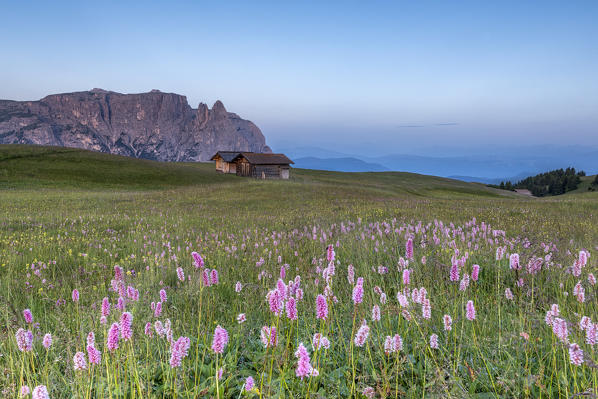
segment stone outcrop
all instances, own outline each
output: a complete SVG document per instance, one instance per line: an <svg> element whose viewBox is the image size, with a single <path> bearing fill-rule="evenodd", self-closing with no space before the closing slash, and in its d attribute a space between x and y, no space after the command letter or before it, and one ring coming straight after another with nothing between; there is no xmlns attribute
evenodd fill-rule
<svg viewBox="0 0 598 399"><path fill-rule="evenodd" d="M128 156L164 161L207 161L217 150L271 152L260 129L253 123L227 111L222 103L218 100L210 110L206 104L200 103L196 110L190 107L185 96L153 90L149 93L133 94L123 94L97 89L91 91L50 95L38 101L16 101L0 100L0 144L28 144L53 145L80 148Z"/></svg>

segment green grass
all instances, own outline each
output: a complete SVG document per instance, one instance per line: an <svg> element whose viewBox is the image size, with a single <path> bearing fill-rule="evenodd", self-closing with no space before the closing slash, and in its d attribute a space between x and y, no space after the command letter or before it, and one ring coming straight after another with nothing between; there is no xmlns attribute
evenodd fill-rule
<svg viewBox="0 0 598 399"><path fill-rule="evenodd" d="M0 145L0 320L0 397L16 397L21 386L47 385L52 398L89 397L259 397L240 390L246 377L253 376L263 397L360 397L365 387L372 387L378 397L560 398L598 388L596 368L570 365L567 347L559 343L543 318L553 302L559 304L562 317L570 322L570 336L595 363L598 359L577 325L582 314L598 322L597 290L586 281L590 272L598 276L598 192L536 199L453 180L406 173L341 173L292 169L290 181L263 181L217 174L211 164L168 164L63 148ZM109 289L115 264L125 268L125 282L140 291L140 300L126 304L133 317L133 343L122 342L113 354L105 346L107 327L118 320L117 293ZM412 321L404 319L395 295L403 286L399 267L408 235L414 237L415 246L410 287L426 287L432 308L432 319L422 319L420 305L411 304ZM299 319L294 322L271 314L265 295L276 286L282 263L287 265L285 282L300 274L304 299L298 302ZM170 344L163 338L146 338L143 332L146 321L172 321L173 337L188 336L192 345L180 368L170 368ZM334 243L338 264L329 284L339 303L329 300L329 319L316 320L314 299L324 291L325 249ZM481 265L480 278L463 291L447 277L455 249L470 255L459 274L471 273L473 264ZM80 372L72 369L75 351L84 351L87 332L95 331L97 348L102 352L102 364ZM295 376L295 349L303 341L320 376L301 380ZM219 270L220 284L204 288L190 256L191 251L202 253L207 267ZM347 269L353 264L356 277L364 277L364 302L353 307ZM229 331L230 341L221 357L210 350L214 329L218 323ZM31 329L36 335L32 352L20 352L14 336L19 328ZM495 260L496 246L521 254L522 271L510 270L507 259ZM279 346L265 350L260 341L261 327L278 325ZM535 256L547 256L541 243L550 244L551 261L536 274L527 273L527 262ZM567 272L582 248L593 254L579 278ZM363 318L371 328L366 347L358 348L350 344ZM402 335L404 350L389 356L383 352L385 336ZM169 293L161 316L155 319L150 308L162 287ZM316 331L330 338L330 350L313 351L310 341ZM107 325L100 324L99 308L103 297L109 297L113 308ZM475 301L476 321L466 321L464 310L467 300ZM572 294L578 280L584 285L586 301L580 304ZM55 342L48 352L41 344L41 335L52 332ZM21 311L29 307L38 326L25 325ZM381 306L382 319L375 323L370 314L374 303ZM453 317L453 331L443 331L443 314ZM439 336L439 349L431 350L428 344L431 333ZM71 292L76 288L82 293L80 303L72 303ZM179 281L175 268L180 267L191 280ZM386 293L388 302L382 305L374 286ZM224 373L216 388L215 372L222 366ZM247 323L237 324L236 315L246 313ZM236 281L244 283L240 294L233 291ZM506 287L514 293L513 301L505 299ZM386 265L387 275L371 271ZM490 225L488 236L482 240L483 226Z"/></svg>

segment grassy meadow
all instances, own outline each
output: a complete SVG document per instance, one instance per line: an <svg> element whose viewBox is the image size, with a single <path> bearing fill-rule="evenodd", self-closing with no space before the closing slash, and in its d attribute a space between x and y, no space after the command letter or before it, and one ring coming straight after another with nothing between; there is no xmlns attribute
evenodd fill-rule
<svg viewBox="0 0 598 399"><path fill-rule="evenodd" d="M407 173L342 173L292 169L290 181L262 181L216 174L212 164L168 164L64 148L0 145L0 397L13 398L348 398L549 398L598 396L598 285L598 192L583 192L539 199L469 183Z"/></svg>

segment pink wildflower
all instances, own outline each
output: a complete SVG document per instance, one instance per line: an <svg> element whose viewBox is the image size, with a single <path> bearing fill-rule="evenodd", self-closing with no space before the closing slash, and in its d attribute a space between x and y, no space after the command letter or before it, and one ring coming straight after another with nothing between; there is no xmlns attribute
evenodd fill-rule
<svg viewBox="0 0 598 399"><path fill-rule="evenodd" d="M162 302L157 302L155 305L154 313L154 317L156 318L160 317L162 310Z"/></svg>
<svg viewBox="0 0 598 399"><path fill-rule="evenodd" d="M455 281L459 281L459 267L457 262L453 262L450 271L450 281L455 282Z"/></svg>
<svg viewBox="0 0 598 399"><path fill-rule="evenodd" d="M402 275L402 281L404 285L409 285L410 281L410 270L408 269L404 269Z"/></svg>
<svg viewBox="0 0 598 399"><path fill-rule="evenodd" d="M144 331L145 335L151 338L153 335L152 325L151 322L147 322L145 326Z"/></svg>
<svg viewBox="0 0 598 399"><path fill-rule="evenodd" d="M43 340L42 342L45 349L49 349L51 346L53 341L52 336L50 333L46 333L43 338Z"/></svg>
<svg viewBox="0 0 598 399"><path fill-rule="evenodd" d="M204 267L204 263L203 259L200 254L196 253L198 252L193 251L191 254L194 260L195 266L196 268L200 268Z"/></svg>
<svg viewBox="0 0 598 399"><path fill-rule="evenodd" d="M332 244L327 247L327 261L330 262L335 260L335 253L333 245Z"/></svg>
<svg viewBox="0 0 598 399"><path fill-rule="evenodd" d="M315 333L313 337L312 342L312 346L314 350L318 350L321 348L329 349L330 346L330 342L327 337L323 337L321 333Z"/></svg>
<svg viewBox="0 0 598 399"><path fill-rule="evenodd" d="M297 312L296 301L294 297L289 297L288 301L286 303L286 314L288 319L293 320L297 320L298 314L297 316Z"/></svg>
<svg viewBox="0 0 598 399"><path fill-rule="evenodd" d="M180 366L183 358L187 357L190 346L190 339L187 337L180 337L175 341L171 341L171 355L169 363L170 363L171 368L181 367Z"/></svg>
<svg viewBox="0 0 598 399"><path fill-rule="evenodd" d="M101 314L102 316L107 317L110 313L110 303L108 298L106 297L104 297L102 301Z"/></svg>
<svg viewBox="0 0 598 399"><path fill-rule="evenodd" d="M82 352L76 352L73 358L74 368L75 371L79 370L83 370L87 369L87 365L85 357L85 354Z"/></svg>
<svg viewBox="0 0 598 399"><path fill-rule="evenodd" d="M386 355L390 355L388 354L393 353L396 351L396 347L394 339L390 336L386 336L384 344L384 351Z"/></svg>
<svg viewBox="0 0 598 399"><path fill-rule="evenodd" d="M246 378L244 386L244 390L248 392L249 391L251 391L254 387L255 382L254 381L253 377L250 376Z"/></svg>
<svg viewBox="0 0 598 399"><path fill-rule="evenodd" d="M395 349L397 351L402 351L403 349L403 341L401 337L397 334L396 333L394 337L393 337Z"/></svg>
<svg viewBox="0 0 598 399"><path fill-rule="evenodd" d="M380 321L381 316L380 312L380 308L378 305L374 305L372 309L372 320L375 321Z"/></svg>
<svg viewBox="0 0 598 399"><path fill-rule="evenodd" d="M30 330L26 330L19 328L15 335L17 343L18 349L23 352L28 352L32 350L33 346L33 334Z"/></svg>
<svg viewBox="0 0 598 399"><path fill-rule="evenodd" d="M86 349L87 349L88 359L90 364L95 365L99 365L101 362L101 352L98 350L92 345L88 345Z"/></svg>
<svg viewBox="0 0 598 399"><path fill-rule="evenodd" d="M111 351L118 349L119 345L119 324L117 323L113 323L110 328L108 332L106 347Z"/></svg>
<svg viewBox="0 0 598 399"><path fill-rule="evenodd" d="M21 388L20 392L20 396L22 397L26 396L30 393L30 389L29 386L25 385L24 384Z"/></svg>
<svg viewBox="0 0 598 399"><path fill-rule="evenodd" d="M519 261L519 255L516 253L514 253L510 255L509 260L510 264L510 268L513 270L519 270L521 267Z"/></svg>
<svg viewBox="0 0 598 399"><path fill-rule="evenodd" d="M132 314L128 312L124 312L121 316L120 320L120 324L119 329L120 327L121 338L126 341L130 340L132 337L132 322L133 318Z"/></svg>
<svg viewBox="0 0 598 399"><path fill-rule="evenodd" d="M406 258L409 259L413 259L414 255L413 241L412 238L409 238L406 243Z"/></svg>
<svg viewBox="0 0 598 399"><path fill-rule="evenodd" d="M585 328L586 338L586 343L589 345L594 346L596 343L598 339L598 324L590 323L586 329Z"/></svg>
<svg viewBox="0 0 598 399"><path fill-rule="evenodd" d="M162 303L167 301L167 294L164 288L159 291L159 295Z"/></svg>
<svg viewBox="0 0 598 399"><path fill-rule="evenodd" d="M211 286L209 271L209 269L204 269L202 272L202 280L203 286L207 287Z"/></svg>
<svg viewBox="0 0 598 399"><path fill-rule="evenodd" d="M212 269L210 275L210 281L211 285L217 285L219 282L219 275L217 270L216 269Z"/></svg>
<svg viewBox="0 0 598 399"><path fill-rule="evenodd" d="M407 297L403 294L399 292L398 294L397 292L397 299L401 307L406 308L408 305L408 301Z"/></svg>
<svg viewBox="0 0 598 399"><path fill-rule="evenodd" d="M348 265L347 270L348 272L347 277L349 284L353 285L354 283L354 269L353 265Z"/></svg>
<svg viewBox="0 0 598 399"><path fill-rule="evenodd" d="M222 354L226 345L229 340L228 332L223 328L219 324L215 330L212 345L211 347L214 352L218 354Z"/></svg>
<svg viewBox="0 0 598 399"><path fill-rule="evenodd" d="M39 385L34 388L32 394L32 399L50 399L48 391L45 385Z"/></svg>
<svg viewBox="0 0 598 399"><path fill-rule="evenodd" d="M568 332L567 323L566 321L562 319L557 317L558 318L554 318L552 323L553 333L563 342L567 342L568 338Z"/></svg>
<svg viewBox="0 0 598 399"><path fill-rule="evenodd" d="M94 332L89 332L87 336L86 341L87 346L95 346L95 336Z"/></svg>
<svg viewBox="0 0 598 399"><path fill-rule="evenodd" d="M265 349L266 348L270 346L274 347L277 346L277 331L275 326L269 327L267 326L263 326L260 332L260 338Z"/></svg>
<svg viewBox="0 0 598 399"><path fill-rule="evenodd" d="M359 277L357 281L357 284L354 286L352 295L353 301L355 305L360 304L363 300L363 278Z"/></svg>
<svg viewBox="0 0 598 399"><path fill-rule="evenodd" d="M246 320L246 315L243 313L242 313L237 316L237 322L240 324L244 323Z"/></svg>
<svg viewBox="0 0 598 399"><path fill-rule="evenodd" d="M432 334L430 337L430 347L433 349L438 349L438 338L437 334Z"/></svg>
<svg viewBox="0 0 598 399"><path fill-rule="evenodd" d="M472 272L471 277L473 281L477 281L479 276L480 265L474 264L472 268Z"/></svg>
<svg viewBox="0 0 598 399"><path fill-rule="evenodd" d="M588 280L589 284L593 286L596 285L596 278L593 273L589 273L588 276Z"/></svg>
<svg viewBox="0 0 598 399"><path fill-rule="evenodd" d="M425 319L430 319L431 317L431 305L429 299L425 298L423 301L422 306L422 317Z"/></svg>
<svg viewBox="0 0 598 399"><path fill-rule="evenodd" d="M178 279L182 282L184 282L185 278L184 272L182 268L180 267L179 266L176 270Z"/></svg>
<svg viewBox="0 0 598 399"><path fill-rule="evenodd" d="M476 318L475 309L473 302L474 301L469 300L466 305L466 318L471 321L472 321Z"/></svg>
<svg viewBox="0 0 598 399"><path fill-rule="evenodd" d="M319 294L317 297L316 302L316 315L318 319L326 320L326 319L328 315L328 308L326 299L323 294Z"/></svg>
<svg viewBox="0 0 598 399"><path fill-rule="evenodd" d="M355 336L354 341L355 345L359 347L362 347L365 343L369 335L370 329L368 325L364 323L361 326L358 330Z"/></svg>
<svg viewBox="0 0 598 399"><path fill-rule="evenodd" d="M301 342L298 348L296 352L295 351L295 356L298 360L296 370L296 376L302 379L311 375L312 375L312 367L310 363L310 358L306 348Z"/></svg>
<svg viewBox="0 0 598 399"><path fill-rule="evenodd" d="M510 288L506 288L505 291L505 295L506 299L511 300L513 300L513 294Z"/></svg>
<svg viewBox="0 0 598 399"><path fill-rule="evenodd" d="M447 331L451 331L452 329L452 319L450 315L446 314L443 317L444 326L444 330Z"/></svg>
<svg viewBox="0 0 598 399"><path fill-rule="evenodd" d="M33 321L33 317L32 313L30 309L24 309L23 311L23 315L26 322L26 323L31 324Z"/></svg>
<svg viewBox="0 0 598 399"><path fill-rule="evenodd" d="M235 292L237 293L241 292L242 288L242 285L240 281L238 281L235 286Z"/></svg>
<svg viewBox="0 0 598 399"><path fill-rule="evenodd" d="M580 348L576 343L573 343L569 345L569 355L571 364L578 366L580 366L584 361L584 356L583 352Z"/></svg>

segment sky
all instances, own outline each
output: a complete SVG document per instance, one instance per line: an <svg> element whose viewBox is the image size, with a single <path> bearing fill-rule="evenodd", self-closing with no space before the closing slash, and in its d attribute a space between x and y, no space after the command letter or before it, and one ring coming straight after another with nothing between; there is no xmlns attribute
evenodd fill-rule
<svg viewBox="0 0 598 399"><path fill-rule="evenodd" d="M35 100L53 93L88 90L96 87L126 93L145 92L154 89L186 95L191 106L222 100L227 109L258 124L273 149L314 146L345 152L445 154L467 151L489 151L514 145L536 144L598 146L598 1L534 1L466 2L429 1L289 2L229 1L111 2L27 2L2 3L0 54L0 99Z"/></svg>

